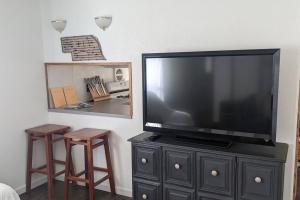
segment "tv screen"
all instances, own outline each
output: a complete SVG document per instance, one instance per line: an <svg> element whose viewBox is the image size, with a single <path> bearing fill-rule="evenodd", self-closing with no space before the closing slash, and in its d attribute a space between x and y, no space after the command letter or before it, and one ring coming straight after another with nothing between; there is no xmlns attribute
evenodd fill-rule
<svg viewBox="0 0 300 200"><path fill-rule="evenodd" d="M279 60L279 49L268 49L266 50L248 50L178 53L169 53L143 54L143 93L144 103L143 107L144 115L144 130L179 135L184 135L188 137L194 137L206 135L223 135L258 139L268 143L275 143L276 129L277 99Z"/></svg>

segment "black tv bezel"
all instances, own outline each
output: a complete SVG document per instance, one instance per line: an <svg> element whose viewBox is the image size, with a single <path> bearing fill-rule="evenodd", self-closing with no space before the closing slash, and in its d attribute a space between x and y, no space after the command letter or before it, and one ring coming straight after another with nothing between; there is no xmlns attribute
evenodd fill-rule
<svg viewBox="0 0 300 200"><path fill-rule="evenodd" d="M277 114L278 106L278 97L279 79L280 57L280 51L279 47L274 49L262 49L240 50L233 50L211 51L185 52L163 53L146 53L142 54L142 75L143 112L143 130L172 136L178 136L199 139L203 138L211 140L234 141L249 143L268 145L274 146L276 143ZM258 134L246 132L223 130L217 130L227 132L226 134L216 133L211 131L212 129L205 129L210 131L205 132L181 130L162 128L152 127L146 126L147 99L146 98L147 91L146 82L146 58L165 58L188 57L215 56L242 56L246 55L273 55L273 72L272 105L272 121L271 134ZM251 137L250 134L254 134L254 137ZM241 136L240 134L244 134Z"/></svg>

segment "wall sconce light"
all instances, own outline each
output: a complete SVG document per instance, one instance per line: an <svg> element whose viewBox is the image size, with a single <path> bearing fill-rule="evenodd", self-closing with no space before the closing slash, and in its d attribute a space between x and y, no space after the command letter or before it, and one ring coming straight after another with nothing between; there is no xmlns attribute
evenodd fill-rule
<svg viewBox="0 0 300 200"><path fill-rule="evenodd" d="M99 28L103 30L104 31L111 25L112 21L112 16L97 16L99 17L95 17L95 22Z"/></svg>
<svg viewBox="0 0 300 200"><path fill-rule="evenodd" d="M61 33L65 30L67 23L67 21L65 20L53 20L52 22L51 20L52 27L57 31L60 33Z"/></svg>

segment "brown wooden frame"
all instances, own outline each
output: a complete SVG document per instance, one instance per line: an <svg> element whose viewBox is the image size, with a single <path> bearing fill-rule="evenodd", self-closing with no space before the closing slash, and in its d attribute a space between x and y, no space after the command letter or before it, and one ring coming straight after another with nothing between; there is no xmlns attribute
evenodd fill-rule
<svg viewBox="0 0 300 200"><path fill-rule="evenodd" d="M50 62L44 63L45 68L46 88L47 93L48 109L50 109L50 101L48 77L48 68L52 66L90 66L115 68L128 68L129 74L129 97L130 109L129 114L132 119L133 113L133 106L132 87L132 63L130 62L109 62L105 61L107 62Z"/></svg>

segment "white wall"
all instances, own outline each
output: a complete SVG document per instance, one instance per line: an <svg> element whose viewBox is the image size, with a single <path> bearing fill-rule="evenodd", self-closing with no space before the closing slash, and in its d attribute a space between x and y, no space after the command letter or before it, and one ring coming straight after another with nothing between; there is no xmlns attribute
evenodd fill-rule
<svg viewBox="0 0 300 200"><path fill-rule="evenodd" d="M222 0L189 0L185 1L173 0L129 0L125 1L109 0L43 0L43 21L45 61L71 61L71 56L67 54L62 54L59 40L60 36L67 36L87 34L93 34L99 37L105 57L112 61L133 61L133 90L134 114L132 120L101 117L51 113L49 117L51 122L69 124L75 128L88 127L104 128L113 130L112 142L113 156L113 163L119 192L128 193L131 189L131 163L130 145L126 140L132 136L139 134L142 130L141 53L147 52L192 51L233 49L272 48L278 47L282 49L279 96L278 129L277 140L291 145L286 166L284 200L292 199L293 172L296 125L297 102L300 60L300 0L294 0ZM103 32L96 27L93 17L110 13L113 17L113 22L110 28ZM49 20L63 17L69 21L65 32L61 35L52 30ZM81 161L82 157L78 156L77 161Z"/></svg>
<svg viewBox="0 0 300 200"><path fill-rule="evenodd" d="M2 0L0 8L0 88L1 93L0 110L0 182L8 184L17 189L19 193L24 192L25 186L25 179L27 138L24 130L33 126L47 122L48 118L46 106L42 48L42 29L40 19L40 9L38 0ZM34 160L37 164L42 162L44 157L39 154L34 156ZM35 147L35 151L43 152L44 151ZM33 185L40 183L36 178Z"/></svg>

